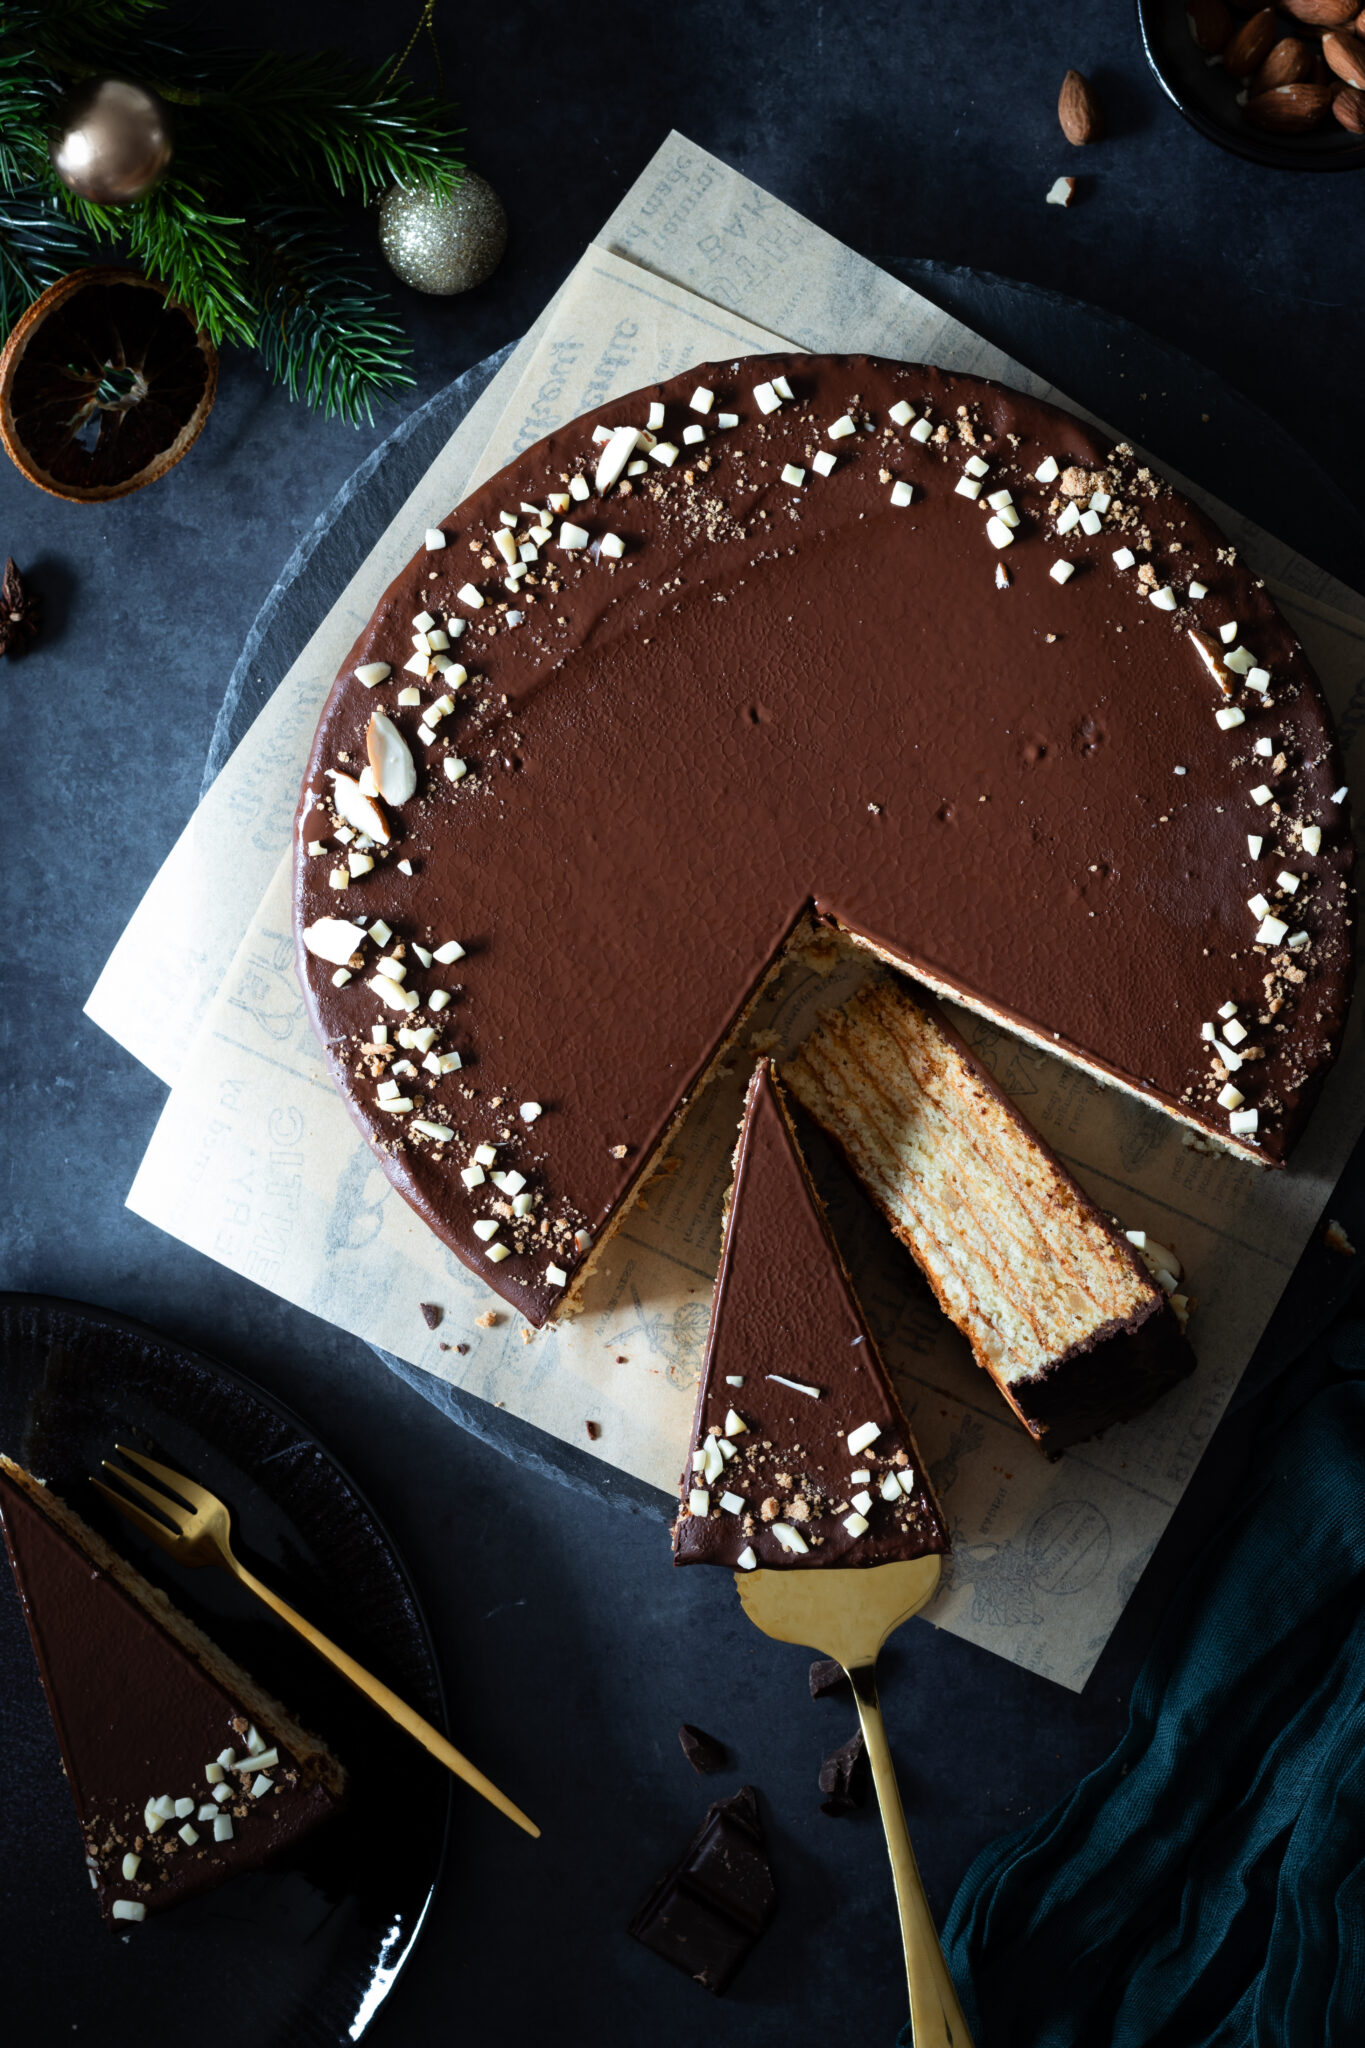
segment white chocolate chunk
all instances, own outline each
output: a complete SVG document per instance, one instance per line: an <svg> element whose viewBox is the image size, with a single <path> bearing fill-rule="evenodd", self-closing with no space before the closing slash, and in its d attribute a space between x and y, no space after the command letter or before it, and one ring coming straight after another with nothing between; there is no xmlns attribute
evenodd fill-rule
<svg viewBox="0 0 1365 2048"><path fill-rule="evenodd" d="M1239 708L1235 707L1222 707L1216 710L1215 715L1216 722L1222 730L1231 730L1245 723L1245 715Z"/></svg>
<svg viewBox="0 0 1365 2048"><path fill-rule="evenodd" d="M915 415L915 409L906 401L902 399L892 406L889 410L889 417L894 424L901 426L908 425Z"/></svg>
<svg viewBox="0 0 1365 2048"><path fill-rule="evenodd" d="M822 476L827 476L832 473L837 465L837 458L833 452L828 450L819 450L812 459L812 467L816 473Z"/></svg>
<svg viewBox="0 0 1365 2048"><path fill-rule="evenodd" d="M484 1183L486 1177L484 1168L476 1162L461 1170L460 1176L465 1186L471 1189Z"/></svg>
<svg viewBox="0 0 1365 2048"><path fill-rule="evenodd" d="M981 485L977 480L968 475L964 475L958 479L955 489L956 493L972 500L979 498L981 493Z"/></svg>
<svg viewBox="0 0 1365 2048"><path fill-rule="evenodd" d="M146 1916L146 1906L139 1901L116 1899L111 1904L111 1917L116 1920L132 1922L142 1922Z"/></svg>
<svg viewBox="0 0 1365 2048"><path fill-rule="evenodd" d="M1249 1136L1256 1132L1258 1121L1258 1111L1254 1108L1233 1111L1229 1117L1229 1129L1232 1134L1242 1136Z"/></svg>
<svg viewBox="0 0 1365 2048"><path fill-rule="evenodd" d="M1264 919L1256 934L1256 943L1272 946L1278 946L1288 933L1288 926L1286 922L1272 915Z"/></svg>
<svg viewBox="0 0 1365 2048"><path fill-rule="evenodd" d="M689 402L690 409L702 414L708 414L712 409L714 402L714 392L706 387L700 385L694 392Z"/></svg>
<svg viewBox="0 0 1365 2048"><path fill-rule="evenodd" d="M558 545L566 551L573 552L583 549L589 544L590 536L586 529L568 520L561 522Z"/></svg>
<svg viewBox="0 0 1365 2048"><path fill-rule="evenodd" d="M883 1498L889 1500L898 1500L900 1496L900 1486L896 1472L888 1472L882 1480L880 1491Z"/></svg>
<svg viewBox="0 0 1365 2048"><path fill-rule="evenodd" d="M1321 828L1316 825L1302 827L1301 834L1301 843L1305 852L1311 856L1316 856L1321 850Z"/></svg>
<svg viewBox="0 0 1365 2048"><path fill-rule="evenodd" d="M1247 842L1249 854L1252 859L1259 859L1264 842L1261 835L1248 835Z"/></svg>
<svg viewBox="0 0 1365 2048"><path fill-rule="evenodd" d="M586 478L580 474L572 477L569 484L569 494L571 499L576 502L586 502L592 493Z"/></svg>
<svg viewBox="0 0 1365 2048"><path fill-rule="evenodd" d="M987 522L986 531L987 536L995 547L1004 548L1012 543L1013 535L1010 527L998 516L993 515Z"/></svg>
<svg viewBox="0 0 1365 2048"><path fill-rule="evenodd" d="M795 1526L778 1521L771 1524L771 1532L783 1548L790 1553L799 1555L808 1553L809 1547L803 1535Z"/></svg>
<svg viewBox="0 0 1365 2048"><path fill-rule="evenodd" d="M989 464L979 456L973 454L967 461L965 466L967 474L974 478L983 478L988 474Z"/></svg>
<svg viewBox="0 0 1365 2048"><path fill-rule="evenodd" d="M784 467L781 473L781 481L798 489L804 485L806 473L804 468L794 464L788 463Z"/></svg>
<svg viewBox="0 0 1365 2048"><path fill-rule="evenodd" d="M1224 645L1231 646L1236 639L1239 629L1237 622L1233 621L1223 624L1219 629L1220 638Z"/></svg>
<svg viewBox="0 0 1365 2048"><path fill-rule="evenodd" d="M465 957L465 950L459 942L451 940L434 949L433 958L436 962L443 965L451 963Z"/></svg>
<svg viewBox="0 0 1365 2048"><path fill-rule="evenodd" d="M357 679L367 688L371 688L388 679L392 671L390 664L383 662L375 662L361 665L354 672Z"/></svg>
<svg viewBox="0 0 1365 2048"><path fill-rule="evenodd" d="M1221 1090L1217 1098L1219 1105L1225 1109L1230 1111L1241 1107L1245 1099L1242 1093L1230 1081Z"/></svg>
<svg viewBox="0 0 1365 2048"><path fill-rule="evenodd" d="M619 559L623 557L625 551L623 539L617 534L609 532L603 536L600 546L600 554L609 559Z"/></svg>
<svg viewBox="0 0 1365 2048"><path fill-rule="evenodd" d="M870 1446L881 1434L880 1426L874 1422L869 1421L851 1431L846 1440L846 1448L850 1455L854 1456Z"/></svg>
<svg viewBox="0 0 1365 2048"><path fill-rule="evenodd" d="M926 416L922 416L910 427L910 438L922 443L928 443L933 430L931 422Z"/></svg>
<svg viewBox="0 0 1365 2048"><path fill-rule="evenodd" d="M913 486L907 481L899 480L893 484L890 496L890 502L895 507L903 507L909 505L913 500Z"/></svg>
<svg viewBox="0 0 1365 2048"><path fill-rule="evenodd" d="M552 1263L545 1268L545 1278L548 1284L558 1288L564 1287L567 1283L567 1271L556 1264Z"/></svg>
<svg viewBox="0 0 1365 2048"><path fill-rule="evenodd" d="M1044 483L1049 483L1056 480L1060 473L1059 465L1056 459L1049 454L1040 464L1034 472L1035 480Z"/></svg>
<svg viewBox="0 0 1365 2048"><path fill-rule="evenodd" d="M496 1236L499 1226L497 1219L486 1218L474 1220L473 1228L475 1236L484 1242L489 1242Z"/></svg>
<svg viewBox="0 0 1365 2048"><path fill-rule="evenodd" d="M1075 564L1065 560L1058 560L1052 564L1049 572L1051 579L1061 584L1067 583L1074 574Z"/></svg>
<svg viewBox="0 0 1365 2048"><path fill-rule="evenodd" d="M744 1512L747 1504L744 1498L728 1490L720 1496L720 1505L723 1511L734 1516L739 1516Z"/></svg>
<svg viewBox="0 0 1365 2048"><path fill-rule="evenodd" d="M865 1516L857 1511L844 1518L843 1526L848 1534L855 1538L862 1535L868 1530L869 1524Z"/></svg>
<svg viewBox="0 0 1365 2048"><path fill-rule="evenodd" d="M1114 551L1113 558L1116 567L1121 571L1125 571L1135 566L1136 557L1132 550L1126 546Z"/></svg>
<svg viewBox="0 0 1365 2048"><path fill-rule="evenodd" d="M331 917L321 917L305 928L302 935L306 950L312 955L335 966L345 966L365 941L366 933L363 927L349 920Z"/></svg>
<svg viewBox="0 0 1365 2048"><path fill-rule="evenodd" d="M1263 806L1273 800L1273 791L1266 785L1262 784L1253 788L1249 793L1252 801L1259 806Z"/></svg>
<svg viewBox="0 0 1365 2048"><path fill-rule="evenodd" d="M510 1255L510 1248L502 1242L496 1242L489 1245L486 1255L491 1262L496 1264L500 1263Z"/></svg>
<svg viewBox="0 0 1365 2048"><path fill-rule="evenodd" d="M872 1504L872 1495L865 1489L855 1493L852 1497L851 1506L861 1515L866 1515Z"/></svg>
<svg viewBox="0 0 1365 2048"><path fill-rule="evenodd" d="M710 1492L703 1488L694 1488L689 1491L688 1503L689 1513L700 1520L709 1516L710 1506Z"/></svg>
<svg viewBox="0 0 1365 2048"><path fill-rule="evenodd" d="M522 1120L529 1125L535 1122L543 1113L542 1105L538 1102L531 1100L519 1104L519 1114Z"/></svg>
<svg viewBox="0 0 1365 2048"><path fill-rule="evenodd" d="M483 609L484 600L482 595L474 584L466 582L457 593L458 599L474 610Z"/></svg>
<svg viewBox="0 0 1365 2048"><path fill-rule="evenodd" d="M1156 608L1166 611L1174 611L1178 605L1178 601L1172 589L1168 586L1164 586L1154 591L1149 593L1149 600Z"/></svg>
<svg viewBox="0 0 1365 2048"><path fill-rule="evenodd" d="M1059 536L1064 536L1080 524L1080 510L1074 500L1067 503L1057 520L1056 531Z"/></svg>
<svg viewBox="0 0 1365 2048"><path fill-rule="evenodd" d="M794 397L794 393L785 375L780 375L773 378L772 387L781 399L791 401Z"/></svg>
<svg viewBox="0 0 1365 2048"><path fill-rule="evenodd" d="M1083 532L1090 536L1097 534L1102 530L1102 520L1099 514L1092 509L1088 509L1080 515L1080 525Z"/></svg>

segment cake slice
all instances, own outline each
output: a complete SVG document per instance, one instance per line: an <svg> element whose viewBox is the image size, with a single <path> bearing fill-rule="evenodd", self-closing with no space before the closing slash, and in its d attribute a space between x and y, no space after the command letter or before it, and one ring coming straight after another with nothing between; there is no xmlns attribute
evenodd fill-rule
<svg viewBox="0 0 1365 2048"><path fill-rule="evenodd" d="M909 1429L837 1248L804 1160L772 1063L763 1058L750 1081L740 1130L689 1460L674 1535L675 1563L707 1562L741 1569L875 1565L946 1550L947 1534Z"/></svg>
<svg viewBox="0 0 1365 2048"><path fill-rule="evenodd" d="M854 1170L923 1270L941 1305L1032 1437L1051 1455L1139 1411L1192 1370L1194 1359L1171 1299L1133 1243L1099 1211L933 1004L888 978L868 984L841 1009L828 1013L782 1074L793 1093L843 1150ZM1173 1287L1179 1274L1173 1256L1157 1247L1151 1262Z"/></svg>
<svg viewBox="0 0 1365 2048"><path fill-rule="evenodd" d="M345 1773L338 1760L41 1482L7 1457L0 1457L0 1520L85 1842L87 1867L101 1908L108 1921L136 1921L264 1864L317 1827L344 1799Z"/></svg>

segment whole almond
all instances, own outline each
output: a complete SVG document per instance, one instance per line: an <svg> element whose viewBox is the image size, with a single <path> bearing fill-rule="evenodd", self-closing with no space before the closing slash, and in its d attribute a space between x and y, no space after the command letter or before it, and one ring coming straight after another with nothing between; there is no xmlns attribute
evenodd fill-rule
<svg viewBox="0 0 1365 2048"><path fill-rule="evenodd" d="M1316 52L1311 45L1296 37L1288 37L1276 42L1249 83L1249 93L1254 96L1279 85L1311 81L1314 72Z"/></svg>
<svg viewBox="0 0 1365 2048"><path fill-rule="evenodd" d="M1355 0L1280 0L1284 11L1301 22L1320 29L1334 29L1344 27L1359 11Z"/></svg>
<svg viewBox="0 0 1365 2048"><path fill-rule="evenodd" d="M1101 139L1106 131L1103 110L1088 80L1078 70L1070 69L1065 75L1059 95L1058 118L1066 139L1074 145L1084 145Z"/></svg>
<svg viewBox="0 0 1365 2048"><path fill-rule="evenodd" d="M1365 45L1359 38L1336 32L1329 32L1322 37L1322 53L1331 69L1346 85L1359 89L1365 89Z"/></svg>
<svg viewBox="0 0 1365 2048"><path fill-rule="evenodd" d="M1334 98L1333 88L1309 83L1281 85L1247 100L1244 111L1249 121L1263 130L1283 135L1304 134L1318 126L1328 113Z"/></svg>
<svg viewBox="0 0 1365 2048"><path fill-rule="evenodd" d="M1233 32L1232 16L1224 0L1187 0L1187 21L1192 39L1204 55L1216 55L1223 50Z"/></svg>
<svg viewBox="0 0 1365 2048"><path fill-rule="evenodd" d="M1354 135L1365 135L1365 91L1343 86L1336 91L1332 103L1332 112L1342 127Z"/></svg>
<svg viewBox="0 0 1365 2048"><path fill-rule="evenodd" d="M1280 37L1280 27L1273 8L1261 9L1239 28L1223 51L1224 66L1230 75L1238 79L1249 79L1261 66Z"/></svg>

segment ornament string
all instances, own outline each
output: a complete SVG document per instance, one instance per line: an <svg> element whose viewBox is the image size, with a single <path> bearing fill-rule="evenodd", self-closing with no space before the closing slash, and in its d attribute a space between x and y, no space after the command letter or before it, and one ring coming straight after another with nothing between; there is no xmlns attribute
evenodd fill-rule
<svg viewBox="0 0 1365 2048"><path fill-rule="evenodd" d="M407 62L424 31L429 41L437 76L438 92L441 98L446 97L446 91L443 66L434 30L434 17L436 0L423 0L421 12L405 47L382 77L382 86L389 87Z"/></svg>

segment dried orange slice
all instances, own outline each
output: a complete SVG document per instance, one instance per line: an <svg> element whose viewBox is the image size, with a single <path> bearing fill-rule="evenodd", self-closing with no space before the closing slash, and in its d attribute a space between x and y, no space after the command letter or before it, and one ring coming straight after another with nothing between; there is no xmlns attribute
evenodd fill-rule
<svg viewBox="0 0 1365 2048"><path fill-rule="evenodd" d="M0 440L17 467L36 485L66 500L101 502L130 493L157 479L182 459L202 430L217 389L217 355L211 342L161 284L118 268L87 268L59 280L22 314L0 354Z"/></svg>

